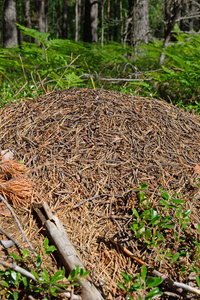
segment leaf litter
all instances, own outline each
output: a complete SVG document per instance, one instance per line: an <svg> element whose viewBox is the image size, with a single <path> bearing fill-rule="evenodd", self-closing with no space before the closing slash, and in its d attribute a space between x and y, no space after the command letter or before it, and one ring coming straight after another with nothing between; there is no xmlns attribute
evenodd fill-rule
<svg viewBox="0 0 200 300"><path fill-rule="evenodd" d="M112 241L121 243L136 256L162 273L169 275L171 279L187 282L188 278L177 273L176 265L172 268L158 259L155 249L145 247L141 239L136 239L130 227L133 217L132 209L139 207L138 190L140 183L146 183L148 187L147 191L150 208L154 207L160 211L160 187L170 195L176 195L185 201L185 209L191 209L191 221L185 234L188 244L194 238L198 239L197 225L199 221L200 197L198 182L200 158L200 126L198 118L172 105L156 99L131 96L113 91L82 89L72 89L64 91L56 91L37 98L9 106L2 110L0 117L0 140L1 150L9 149L14 155L16 160L25 163L27 170L17 183L22 187L20 196L18 187L9 188L6 196L11 199L17 214L33 245L43 244L44 236L39 233L40 229L31 212L32 202L47 201L53 211L61 220L71 241L81 256L86 268L90 270L94 284L100 289L105 299L112 299L120 293L117 287L118 282L122 281L120 271L134 275L140 272L140 267L137 263L120 251L119 247L114 247ZM0 166L0 188L5 197L5 186L11 180L6 181L5 174L10 167L5 160ZM12 220L6 214L3 218L0 214L0 224L15 236L17 231ZM162 246L174 250L174 240L169 229ZM187 266L192 263L192 256L184 259ZM172 216L176 219L176 211L171 210ZM26 181L26 185L20 181L22 177ZM16 238L20 239L20 233Z"/></svg>

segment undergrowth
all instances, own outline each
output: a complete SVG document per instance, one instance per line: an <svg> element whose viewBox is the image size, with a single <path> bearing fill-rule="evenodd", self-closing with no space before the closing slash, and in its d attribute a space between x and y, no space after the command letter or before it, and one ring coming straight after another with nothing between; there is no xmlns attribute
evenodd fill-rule
<svg viewBox="0 0 200 300"><path fill-rule="evenodd" d="M200 231L200 225L192 223L190 216L192 212L191 209L184 210L185 201L177 197L178 195L169 196L167 192L161 189L161 194L159 204L155 207L151 205L149 200L144 191L148 188L148 184L140 184L140 187L138 191L139 205L137 209L133 208L133 221L130 226L135 240L138 240L141 245L143 245L143 250L152 251L156 254L156 259L150 269L156 267L160 266L167 271L168 276L173 279L179 278L180 282L188 282L190 274L192 273L196 280L196 286L200 287L199 267L200 259L200 245L199 241ZM141 300L152 299L156 296L163 294L159 287L163 281L162 278L147 276L147 268L144 264L141 269L141 275L137 274L133 277L123 272L121 273L125 282L119 283L119 287L125 292L127 299L133 300L137 299ZM192 228L196 228L196 232L194 235L195 229L191 230Z"/></svg>
<svg viewBox="0 0 200 300"><path fill-rule="evenodd" d="M196 113L200 113L199 92L199 88L200 68L198 63L200 56L198 49L200 42L200 35L195 33L191 36L177 32L175 36L176 41L173 45L169 45L165 51L166 58L163 67L158 64L159 58L162 51L162 43L156 40L148 45L141 45L138 57L133 52L129 45L124 48L118 43L114 43L105 44L103 49L98 46L81 42L75 42L70 40L50 39L49 34L43 33L18 25L23 33L32 37L40 42L41 46L24 42L22 48L6 49L0 49L0 84L1 106L11 101L17 102L22 98L35 97L43 93L52 91L58 89L65 89L76 87L102 88L120 91L138 96L161 98L188 110L194 109ZM40 77L42 82L43 87L41 86ZM178 31L177 25L175 30Z"/></svg>
<svg viewBox="0 0 200 300"><path fill-rule="evenodd" d="M45 258L42 260L40 255L37 255L36 259L31 269L30 262L32 262L32 257L30 252L22 248L22 255L16 256L13 252L11 255L14 261L11 268L8 267L3 270L0 270L0 299L1 295L5 295L6 299L11 299L15 300L20 299L28 299L27 296L33 295L38 299L42 299L46 300L54 298L58 296L58 292L65 292L68 286L74 286L78 285L78 280L85 277L91 271L86 271L78 266L66 277L65 274L65 269L59 270L54 273L48 266L45 267L47 260L48 262L49 257L56 249L54 245L49 246L49 242L47 237L44 242L44 246L43 250Z"/></svg>

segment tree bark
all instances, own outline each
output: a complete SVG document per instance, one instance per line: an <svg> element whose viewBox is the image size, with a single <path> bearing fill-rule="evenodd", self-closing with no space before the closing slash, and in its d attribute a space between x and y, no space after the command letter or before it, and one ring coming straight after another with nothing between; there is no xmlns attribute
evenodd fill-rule
<svg viewBox="0 0 200 300"><path fill-rule="evenodd" d="M63 9L62 24L62 37L63 39L67 39L68 37L68 2L67 0L63 0Z"/></svg>
<svg viewBox="0 0 200 300"><path fill-rule="evenodd" d="M179 14L181 10L181 0L175 0L171 1L169 0L165 0L165 24L166 24L164 40L163 45L163 51L160 56L159 64L161 65L164 63L165 57L165 52L164 52L168 45L171 37L171 32L173 29Z"/></svg>
<svg viewBox="0 0 200 300"><path fill-rule="evenodd" d="M101 48L103 48L104 40L104 9L105 1L107 0L102 0L101 3Z"/></svg>
<svg viewBox="0 0 200 300"><path fill-rule="evenodd" d="M114 26L113 39L116 43L117 42L118 36L118 24L119 26L118 21L118 9L117 4L118 6L118 0L114 0Z"/></svg>
<svg viewBox="0 0 200 300"><path fill-rule="evenodd" d="M97 44L98 40L97 28L98 20L98 0L85 0L85 11L84 30L84 35L83 40L86 42L94 43Z"/></svg>
<svg viewBox="0 0 200 300"><path fill-rule="evenodd" d="M108 43L111 39L111 29L110 25L111 11L111 5L110 0L108 0L107 7L107 41Z"/></svg>
<svg viewBox="0 0 200 300"><path fill-rule="evenodd" d="M3 3L3 15L2 34L2 47L4 48L8 48L19 45L18 44L17 37L16 16L16 2L13 0L4 0Z"/></svg>
<svg viewBox="0 0 200 300"><path fill-rule="evenodd" d="M60 36L60 1L57 1L57 5L56 6L57 10L56 14L57 13L56 29L56 36L59 40Z"/></svg>
<svg viewBox="0 0 200 300"><path fill-rule="evenodd" d="M121 38L121 45L123 45L123 36L124 32L123 25L123 12L122 14L123 9L122 4L122 0L120 0L120 22L121 28L120 32Z"/></svg>
<svg viewBox="0 0 200 300"><path fill-rule="evenodd" d="M149 25L149 0L129 0L130 18L131 16L132 21L129 28L130 31L129 36L131 46L134 48L143 42L148 43Z"/></svg>
<svg viewBox="0 0 200 300"><path fill-rule="evenodd" d="M45 9L45 0L40 0L39 3L39 31L42 33L46 32L46 24Z"/></svg>
<svg viewBox="0 0 200 300"><path fill-rule="evenodd" d="M31 24L30 11L30 0L25 0L24 3L24 26L28 28L31 28ZM31 38L29 35L26 40L29 42L31 42Z"/></svg>
<svg viewBox="0 0 200 300"><path fill-rule="evenodd" d="M79 31L80 15L80 0L76 0L75 5L75 41L78 41L79 39Z"/></svg>

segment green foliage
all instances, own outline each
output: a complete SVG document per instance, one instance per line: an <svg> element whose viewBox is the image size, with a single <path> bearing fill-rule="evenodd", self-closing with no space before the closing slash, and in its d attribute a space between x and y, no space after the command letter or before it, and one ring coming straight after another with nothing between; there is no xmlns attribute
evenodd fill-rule
<svg viewBox="0 0 200 300"><path fill-rule="evenodd" d="M161 189L160 199L155 206L152 207L148 198L147 193L148 184L144 183L145 184L140 184L139 189L136 189L139 202L138 208L133 208L133 221L130 226L136 239L139 239L142 244L148 249L152 249L157 255L157 262L161 261L162 265L166 265L167 267L172 269L176 268L176 277L178 274L187 276L192 272L196 273L196 280L198 287L200 284L199 273L200 243L191 236L188 242L188 227L190 220L191 209L184 210L185 201L176 197L180 196L175 194L171 196L165 191ZM149 294L146 295L145 291L150 289L149 282L154 282L154 287L158 285L163 281L158 278L154 278L148 277L144 265L142 268L141 275L137 274L137 276L133 278L129 275L122 273L126 285L120 283L119 287L127 293L127 296L131 296L131 292L140 291L137 299L151 299L153 291L156 293L160 291L157 289L150 290ZM185 257L193 263L190 264L186 263ZM198 223L198 236L200 233L200 226Z"/></svg>
<svg viewBox="0 0 200 300"><path fill-rule="evenodd" d="M36 268L31 270L27 265L28 261L30 264L30 252L24 249L22 249L23 256L17 256L12 253L11 255L16 263L19 265L26 266L26 270L32 273L35 278L35 281L21 274L21 273L8 268L4 270L0 270L0 291L4 291L7 299L22 299L23 296L32 294L37 295L38 298L43 295L45 295L45 299L50 299L53 297L57 297L58 290L61 289L65 290L68 286L73 285L78 285L78 280L88 275L91 271L85 271L85 269L78 266L69 274L67 278L67 282L63 283L63 279L65 278L65 269L59 270L52 274L49 269L42 266L42 261L41 256L37 255L35 264ZM47 257L50 254L57 249L53 245L49 246L49 240L46 238L44 242L44 253Z"/></svg>
<svg viewBox="0 0 200 300"><path fill-rule="evenodd" d="M132 278L129 274L126 274L123 272L120 273L122 274L125 284L119 283L118 285L122 290L126 291L127 300L128 299L133 300L137 299L135 297L134 298L132 297L135 291L136 292L137 290L137 298L139 300L145 300L149 299L150 300L157 296L162 295L162 293L159 289L158 286L162 283L162 279L155 277L147 277L147 270L146 266L142 266L141 271L141 275L137 274L136 276Z"/></svg>
<svg viewBox="0 0 200 300"><path fill-rule="evenodd" d="M68 40L54 39L50 40L48 34L44 34L32 29L25 28L24 26L17 25L23 33L32 37L40 42L42 47L37 45L23 42L23 48L7 49L0 49L0 57L1 61L0 72L0 84L1 106L4 106L7 102L12 101L16 102L23 97L34 97L40 95L43 91L37 73L39 73L44 87L49 92L59 88L66 89L73 87L84 87L112 89L139 96L143 96L161 98L167 101L171 101L178 106L189 110L194 109L196 113L200 113L199 89L200 67L198 63L200 56L198 49L200 44L200 36L196 34L192 37L186 34L180 33L176 27L177 32L174 36L176 41L173 45L169 45L165 51L165 59L163 67L159 65L159 58L163 50L161 41L155 40L147 45L141 45L138 50L139 56L135 55L130 47L123 48L119 43L112 42L104 45L103 49L99 46L94 45L81 42L75 42ZM136 79L141 81L126 81L126 78L130 79ZM112 77L114 79L119 78L119 81L111 81Z"/></svg>

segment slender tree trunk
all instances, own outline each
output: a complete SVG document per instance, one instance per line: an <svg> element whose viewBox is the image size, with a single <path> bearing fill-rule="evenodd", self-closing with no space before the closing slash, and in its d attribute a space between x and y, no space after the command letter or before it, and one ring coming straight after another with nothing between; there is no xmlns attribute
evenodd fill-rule
<svg viewBox="0 0 200 300"><path fill-rule="evenodd" d="M45 0L44 3L45 1L45 32L48 33L49 31L49 0Z"/></svg>
<svg viewBox="0 0 200 300"><path fill-rule="evenodd" d="M57 3L56 8L57 6L57 13L56 11L57 15L56 28L56 37L59 38L60 38L60 1L58 0Z"/></svg>
<svg viewBox="0 0 200 300"><path fill-rule="evenodd" d="M114 28L113 39L116 43L117 42L118 36L118 6L117 8L118 1L116 0L114 0Z"/></svg>
<svg viewBox="0 0 200 300"><path fill-rule="evenodd" d="M13 0L4 0L3 3L3 15L2 34L2 47L4 48L8 48L19 45L18 44L17 37L16 16L16 2Z"/></svg>
<svg viewBox="0 0 200 300"><path fill-rule="evenodd" d="M84 30L84 36L83 40L86 42L95 43L97 44L98 40L97 28L98 22L98 0L85 0L85 11Z"/></svg>
<svg viewBox="0 0 200 300"><path fill-rule="evenodd" d="M79 19L80 21L79 12L79 0L76 0L75 5L75 41L78 41L79 39Z"/></svg>
<svg viewBox="0 0 200 300"><path fill-rule="evenodd" d="M68 37L68 2L67 0L63 0L63 9L62 24L62 37L63 39L67 39Z"/></svg>
<svg viewBox="0 0 200 300"><path fill-rule="evenodd" d="M108 0L107 7L107 41L108 43L111 39L111 31L110 24L111 10L111 5L110 0Z"/></svg>
<svg viewBox="0 0 200 300"><path fill-rule="evenodd" d="M120 0L120 22L121 28L120 32L121 38L121 45L123 45L123 36L124 32L123 25L123 17L122 10L123 12L122 0Z"/></svg>
<svg viewBox="0 0 200 300"><path fill-rule="evenodd" d="M42 34L43 33L46 31L46 25L45 10L45 0L40 0L39 3L39 30Z"/></svg>
<svg viewBox="0 0 200 300"><path fill-rule="evenodd" d="M23 24L23 16L22 18L24 11L24 2L19 0L16 0L16 9L17 13L16 16L17 18L16 23ZM21 31L17 28L17 32L18 44L19 48L22 48L23 44L23 35Z"/></svg>
<svg viewBox="0 0 200 300"><path fill-rule="evenodd" d="M163 51L160 56L159 63L161 66L164 62L165 58L165 52L164 52L168 45L171 37L171 32L173 29L179 14L180 14L182 6L181 0L172 0L174 1L169 0L165 0L165 22L166 24L165 33L163 45Z"/></svg>
<svg viewBox="0 0 200 300"><path fill-rule="evenodd" d="M24 26L28 28L31 28L31 24L30 11L30 0L25 0L24 3ZM29 35L27 38L28 43L29 42L31 42L31 38Z"/></svg>
<svg viewBox="0 0 200 300"><path fill-rule="evenodd" d="M103 48L104 40L104 7L106 0L102 0L101 7L101 48Z"/></svg>

